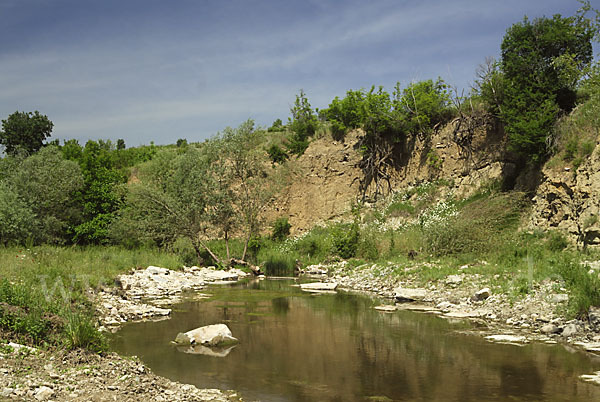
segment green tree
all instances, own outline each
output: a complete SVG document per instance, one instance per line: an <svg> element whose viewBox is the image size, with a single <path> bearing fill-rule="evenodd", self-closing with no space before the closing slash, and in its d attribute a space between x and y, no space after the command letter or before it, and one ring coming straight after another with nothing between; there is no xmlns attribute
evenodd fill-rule
<svg viewBox="0 0 600 402"><path fill-rule="evenodd" d="M205 146L199 150L194 147L187 147L183 153L161 153L148 164L140 168L140 182L132 184L127 199L127 206L121 217L137 234L148 238L161 245L173 243L178 237L184 237L191 241L199 261L202 260L203 250L207 251L217 263L222 261L208 246L206 240L210 237L213 217L209 211L214 200L213 196L216 186L215 177L212 173L212 167L219 155L213 151L212 146Z"/></svg>
<svg viewBox="0 0 600 402"><path fill-rule="evenodd" d="M262 224L262 213L267 203L274 193L274 181L270 179L265 171L266 156L260 145L262 140L260 131L254 130L254 124L253 120L248 120L235 129L229 128L225 129L221 136L223 147L223 155L227 161L228 169L233 185L232 190L234 209L243 229L245 239L243 252L241 260L245 260L248 249L248 244L252 237L258 235Z"/></svg>
<svg viewBox="0 0 600 402"><path fill-rule="evenodd" d="M65 160L57 147L48 146L23 161L8 178L10 185L36 217L35 223L32 227L34 241L41 243L56 243L61 244L69 241L71 228L80 221L81 214L81 205L77 202L75 194L83 188L83 180L80 168L75 162Z"/></svg>
<svg viewBox="0 0 600 402"><path fill-rule="evenodd" d="M74 242L86 244L108 243L110 225L115 215L122 205L124 196L120 190L120 185L126 182L125 173L116 169L113 157L116 153L110 141L90 141L86 143L81 154L80 164L84 179L84 186L79 196L81 202L83 206L83 222L74 229Z"/></svg>
<svg viewBox="0 0 600 402"><path fill-rule="evenodd" d="M502 117L512 150L536 163L542 161L546 155L546 140L551 133L555 122L560 112L568 112L574 107L576 100L576 86L579 79L592 60L592 49L591 40L594 34L588 20L576 17L563 17L556 15L551 18L538 18L532 22L526 18L508 29L501 46L502 59L501 64L506 84L502 106Z"/></svg>
<svg viewBox="0 0 600 402"><path fill-rule="evenodd" d="M20 149L29 154L36 152L43 146L46 138L50 137L53 128L53 124L46 115L42 115L37 111L33 112L21 112L17 111L9 116L6 120L2 120L2 131L0 131L0 145L4 145L7 155L15 155Z"/></svg>
<svg viewBox="0 0 600 402"><path fill-rule="evenodd" d="M293 154L302 155L308 146L309 138L314 135L318 126L318 120L310 104L306 95L302 89L296 97L294 105L290 110L292 115L288 125L293 134L290 139L288 146L288 148Z"/></svg>
<svg viewBox="0 0 600 402"><path fill-rule="evenodd" d="M29 206L21 199L16 191L4 181L0 179L0 244L6 245L13 243L22 244L33 235L33 230L36 222L35 215Z"/></svg>
<svg viewBox="0 0 600 402"><path fill-rule="evenodd" d="M435 82L432 80L428 80L412 83L402 91L402 96L395 103L395 110L402 111L405 117L406 130L414 135L427 133L436 126L447 121L449 114L449 107L450 99L445 82L439 77Z"/></svg>

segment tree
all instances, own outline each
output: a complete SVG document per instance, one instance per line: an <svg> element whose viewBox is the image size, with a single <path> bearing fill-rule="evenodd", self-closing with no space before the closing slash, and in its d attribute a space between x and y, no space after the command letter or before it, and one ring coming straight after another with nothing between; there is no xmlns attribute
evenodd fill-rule
<svg viewBox="0 0 600 402"><path fill-rule="evenodd" d="M318 126L318 120L310 104L306 95L302 89L298 95L296 95L296 99L294 105L290 110L292 116L291 117L288 125L293 134L288 145L288 149L293 153L298 155L302 155L308 146L308 141L315 133Z"/></svg>
<svg viewBox="0 0 600 402"><path fill-rule="evenodd" d="M2 131L0 131L0 144L4 146L5 150L8 155L15 155L20 149L29 154L37 152L44 144L45 139L50 137L53 128L53 124L46 115L42 115L37 111L33 112L21 112L17 111L4 120L2 120Z"/></svg>
<svg viewBox="0 0 600 402"><path fill-rule="evenodd" d="M240 260L245 261L249 241L253 236L258 234L262 224L261 216L265 206L272 196L274 191L274 181L269 179L265 171L266 155L259 145L261 141L260 133L254 130L254 121L248 120L235 129L227 127L220 136L223 146L223 155L227 160L228 173L231 177L232 189L232 199L234 210L245 233L244 251Z"/></svg>
<svg viewBox="0 0 600 402"><path fill-rule="evenodd" d="M574 107L576 100L576 85L583 72L592 60L592 49L591 40L594 35L588 20L577 17L563 17L556 15L551 18L539 18L531 22L527 18L508 29L501 46L502 59L501 64L505 79L505 90L502 105L502 117L513 151L538 163L546 156L546 141L560 112L568 112Z"/></svg>
<svg viewBox="0 0 600 402"><path fill-rule="evenodd" d="M98 142L90 140L86 144L81 153L79 163L84 177L84 185L79 195L80 201L83 206L83 222L74 229L74 241L79 243L88 244L106 243L109 238L109 231L110 225L117 212L121 207L123 202L123 195L119 191L119 185L126 183L126 177L123 172L115 169L114 148L111 142L99 140ZM75 148L72 143L69 148Z"/></svg>
<svg viewBox="0 0 600 402"><path fill-rule="evenodd" d="M141 168L139 173L140 181L131 185L122 219L126 219L132 226L137 225L137 231L160 245L172 244L178 237L184 237L191 241L199 261L202 261L202 250L206 250L217 263L223 262L208 246L206 241L210 234L211 220L210 209L216 184L211 168L218 156L212 151L212 147L204 147L199 150L194 147L186 147L183 153L161 153L152 162Z"/></svg>
<svg viewBox="0 0 600 402"><path fill-rule="evenodd" d="M126 146L124 139L119 139L117 140L116 149L119 150L123 150L127 147Z"/></svg>
<svg viewBox="0 0 600 402"><path fill-rule="evenodd" d="M26 240L32 236L35 223L35 215L26 203L20 198L15 190L4 181L0 179L0 244L5 245L12 243L23 244Z"/></svg>
<svg viewBox="0 0 600 402"><path fill-rule="evenodd" d="M75 195L83 186L83 180L80 168L77 163L63 159L61 152L54 146L48 146L22 161L6 180L11 187L32 212L36 218L34 223L31 227L33 238L37 243L49 243L62 244L70 240L70 232L73 226L79 222L81 215L81 206L77 201Z"/></svg>

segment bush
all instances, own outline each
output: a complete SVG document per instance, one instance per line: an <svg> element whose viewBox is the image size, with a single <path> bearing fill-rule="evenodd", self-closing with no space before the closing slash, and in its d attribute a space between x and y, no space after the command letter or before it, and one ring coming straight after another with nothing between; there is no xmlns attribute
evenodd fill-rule
<svg viewBox="0 0 600 402"><path fill-rule="evenodd" d="M288 217L283 217L276 219L273 225L272 238L273 240L277 240L281 241L288 237L290 233L291 225L288 221Z"/></svg>
<svg viewBox="0 0 600 402"><path fill-rule="evenodd" d="M564 250L568 246L568 242L564 234L557 231L552 231L548 236L546 244L547 248L551 251L557 252Z"/></svg>
<svg viewBox="0 0 600 402"><path fill-rule="evenodd" d="M341 224L335 227L332 232L332 240L334 253L342 258L347 259L356 256L360 237L358 223L355 223L349 224Z"/></svg>
<svg viewBox="0 0 600 402"><path fill-rule="evenodd" d="M586 317L590 306L600 306L600 281L596 275L591 275L587 272L588 268L567 257L562 257L558 262L557 270L564 280L570 291L569 304L570 313L580 317Z"/></svg>
<svg viewBox="0 0 600 402"><path fill-rule="evenodd" d="M277 145L273 143L267 151L268 154L273 164L277 163L281 164L285 162L289 157L287 153Z"/></svg>

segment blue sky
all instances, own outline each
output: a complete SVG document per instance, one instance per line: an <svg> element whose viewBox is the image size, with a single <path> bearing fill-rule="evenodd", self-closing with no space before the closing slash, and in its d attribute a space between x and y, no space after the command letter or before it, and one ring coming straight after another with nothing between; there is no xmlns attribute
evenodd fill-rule
<svg viewBox="0 0 600 402"><path fill-rule="evenodd" d="M477 66L488 56L498 56L502 38L507 28L527 15L531 18L556 14L571 15L580 7L576 0L422 0L372 1L192 0L0 0L0 119L16 111L41 111L55 123L52 139L78 139L82 144L89 139L125 139L127 146L174 143L180 137L196 142L209 137L227 126L236 126L251 117L260 125L269 126L276 118L287 119L290 105L302 87L314 107L326 107L335 96L343 96L347 90L383 84L389 91L398 80L403 86L412 81L441 77L455 87L468 89ZM592 0L592 6L598 8L600 0Z"/></svg>

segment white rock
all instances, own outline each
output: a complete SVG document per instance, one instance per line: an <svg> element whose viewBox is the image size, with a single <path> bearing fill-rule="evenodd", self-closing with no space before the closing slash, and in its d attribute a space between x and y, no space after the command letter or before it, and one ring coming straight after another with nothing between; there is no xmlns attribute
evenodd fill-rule
<svg viewBox="0 0 600 402"><path fill-rule="evenodd" d="M425 299L427 295L427 290L419 288L404 288L398 287L400 288L395 289L395 298L399 301L417 301Z"/></svg>
<svg viewBox="0 0 600 402"><path fill-rule="evenodd" d="M517 335L503 334L500 334L496 335L491 335L484 338L487 339L491 341L503 343L528 343L527 339L523 336Z"/></svg>
<svg viewBox="0 0 600 402"><path fill-rule="evenodd" d="M479 301L485 300L485 299L489 298L491 294L490 289L486 287L486 288L481 289L474 294L473 299Z"/></svg>
<svg viewBox="0 0 600 402"><path fill-rule="evenodd" d="M146 273L152 275L168 275L170 270L166 268L163 268L154 266L150 266L145 269Z"/></svg>
<svg viewBox="0 0 600 402"><path fill-rule="evenodd" d="M446 278L445 282L446 284L451 285L458 285L462 283L463 279L461 275L450 275Z"/></svg>
<svg viewBox="0 0 600 402"><path fill-rule="evenodd" d="M588 382L592 382L596 384L600 385L600 371L598 371L593 374L581 375L579 378L584 381Z"/></svg>
<svg viewBox="0 0 600 402"><path fill-rule="evenodd" d="M578 332L577 326L574 324L569 324L564 327L562 334L563 337L570 337L574 335Z"/></svg>
<svg viewBox="0 0 600 402"><path fill-rule="evenodd" d="M574 342L575 345L583 347L586 351L595 352L600 352L600 342Z"/></svg>
<svg viewBox="0 0 600 402"><path fill-rule="evenodd" d="M455 305L447 301L443 301L436 305L436 308L443 311L446 311L455 306Z"/></svg>
<svg viewBox="0 0 600 402"><path fill-rule="evenodd" d="M388 312L393 312L397 310L397 307L392 305L381 305L379 306L375 306L375 309L379 311Z"/></svg>
<svg viewBox="0 0 600 402"><path fill-rule="evenodd" d="M559 303L566 302L569 300L569 296L566 294L553 294L551 297L551 302L554 303Z"/></svg>
<svg viewBox="0 0 600 402"><path fill-rule="evenodd" d="M34 398L39 401L44 401L50 398L54 395L54 391L53 389L46 386L40 386L35 392Z"/></svg>
<svg viewBox="0 0 600 402"><path fill-rule="evenodd" d="M178 344L213 346L225 343L231 343L238 342L238 339L232 336L230 329L224 324L212 324L214 325L203 326L187 332L178 334L175 341Z"/></svg>
<svg viewBox="0 0 600 402"><path fill-rule="evenodd" d="M327 291L331 291L336 289L338 285L336 282L327 283L325 282L312 282L314 283L310 283L300 284L300 288L303 290L307 290L308 291L312 290Z"/></svg>

